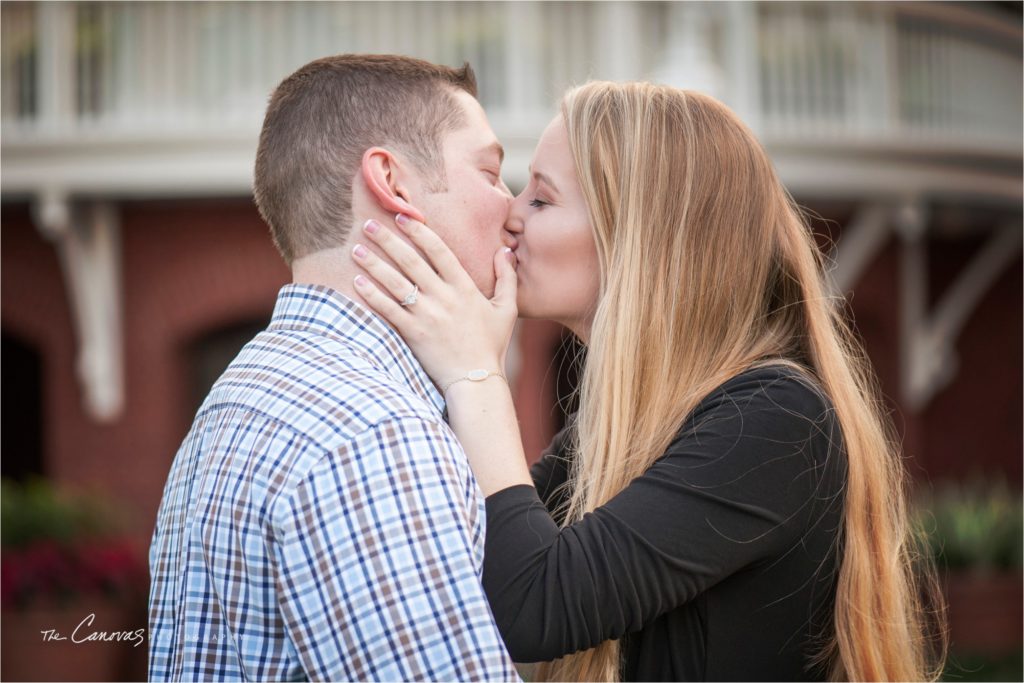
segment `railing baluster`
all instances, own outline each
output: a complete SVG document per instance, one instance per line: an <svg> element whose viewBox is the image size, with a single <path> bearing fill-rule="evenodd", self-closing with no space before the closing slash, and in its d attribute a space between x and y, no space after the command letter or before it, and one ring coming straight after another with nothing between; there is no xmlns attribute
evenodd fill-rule
<svg viewBox="0 0 1024 683"><path fill-rule="evenodd" d="M75 71L72 52L74 43L73 7L69 4L57 3L39 3L38 8L38 17L36 37L38 44L37 72L34 76L39 98L38 121L44 129L52 133L58 133L73 121Z"/></svg>
<svg viewBox="0 0 1024 683"><path fill-rule="evenodd" d="M758 72L759 52L763 49L762 45L763 37L758 29L757 14L757 6L747 3L736 2L727 4L727 31L730 68L726 72L732 76L728 85L729 99L737 112L755 132L759 132L762 109L760 93L762 88L766 86Z"/></svg>
<svg viewBox="0 0 1024 683"><path fill-rule="evenodd" d="M777 21L775 14L764 5L758 4L754 10L758 16L757 29L759 36L759 42L758 67L755 73L759 76L761 85L760 96L756 103L761 112L763 130L768 130L776 125L776 97L779 90L778 74Z"/></svg>

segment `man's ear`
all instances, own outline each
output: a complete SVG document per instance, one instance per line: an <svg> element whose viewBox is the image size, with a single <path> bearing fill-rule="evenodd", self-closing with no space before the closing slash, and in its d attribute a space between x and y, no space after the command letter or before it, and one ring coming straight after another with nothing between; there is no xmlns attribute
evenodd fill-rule
<svg viewBox="0 0 1024 683"><path fill-rule="evenodd" d="M426 222L423 214L410 203L409 192L401 176L402 167L391 152L381 147L370 147L363 155L360 169L364 182L378 204L386 211L394 214L401 213L421 222Z"/></svg>

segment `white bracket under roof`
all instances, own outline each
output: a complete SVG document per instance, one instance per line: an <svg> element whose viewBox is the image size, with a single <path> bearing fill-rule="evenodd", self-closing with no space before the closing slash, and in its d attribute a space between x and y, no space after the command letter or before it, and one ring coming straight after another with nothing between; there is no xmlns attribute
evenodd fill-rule
<svg viewBox="0 0 1024 683"><path fill-rule="evenodd" d="M906 211L897 226L902 242L900 293L901 339L901 389L906 407L914 413L923 410L935 395L952 381L960 367L955 346L960 333L986 293L1019 256L1024 238L1021 225L1014 222L997 226L981 248L961 271L932 309L928 310L928 260L924 211Z"/></svg>
<svg viewBox="0 0 1024 683"><path fill-rule="evenodd" d="M891 223L892 206L885 203L867 203L859 208L850 222L844 229L834 252L829 260L834 264L831 274L831 284L834 295L844 296L858 282L866 269L885 246L892 234Z"/></svg>
<svg viewBox="0 0 1024 683"><path fill-rule="evenodd" d="M98 201L71 203L65 193L51 189L40 195L34 208L38 230L55 244L64 276L76 339L76 369L83 392L83 403L86 413L95 420L102 422L112 421L120 416L124 409L123 330L123 309L121 277L121 248L119 214L114 203Z"/></svg>
<svg viewBox="0 0 1024 683"><path fill-rule="evenodd" d="M888 243L894 234L900 238L899 292L901 396L906 409L913 413L922 411L936 394L952 381L958 370L956 342L967 322L987 292L1020 255L1024 241L1024 231L1019 223L1012 221L998 225L981 248L960 272L931 310L928 305L928 268L927 243L929 211L921 200L911 199L897 205L880 203L866 204L857 212L843 233L831 260L835 263L831 276L833 295L843 295L854 288L866 269Z"/></svg>

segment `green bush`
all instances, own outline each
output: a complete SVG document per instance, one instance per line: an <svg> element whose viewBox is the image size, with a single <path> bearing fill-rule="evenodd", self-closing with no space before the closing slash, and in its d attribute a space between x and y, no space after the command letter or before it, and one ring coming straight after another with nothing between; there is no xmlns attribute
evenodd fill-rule
<svg viewBox="0 0 1024 683"><path fill-rule="evenodd" d="M98 500L83 496L60 495L47 480L36 479L21 485L5 479L0 486L0 543L5 548L21 548L41 540L65 543L85 537L94 537L108 534L113 531L116 524L111 511Z"/></svg>
<svg viewBox="0 0 1024 683"><path fill-rule="evenodd" d="M953 570L969 570L987 572L1021 568L1024 561L1024 513L1020 491L1013 491L1004 479L995 480L976 477L964 482L946 482L919 496L916 503L917 523L938 565Z"/></svg>

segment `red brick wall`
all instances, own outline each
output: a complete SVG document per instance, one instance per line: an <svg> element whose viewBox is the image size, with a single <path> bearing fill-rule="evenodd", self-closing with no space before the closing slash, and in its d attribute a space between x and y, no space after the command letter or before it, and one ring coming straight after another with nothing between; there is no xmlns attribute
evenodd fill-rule
<svg viewBox="0 0 1024 683"><path fill-rule="evenodd" d="M65 287L56 252L33 227L27 205L4 205L0 209L2 225L2 248L0 252L0 324L4 332L15 335L38 352L42 363L42 445L44 461L57 477L52 454L66 441L64 433L74 419L82 423L75 386L74 335ZM2 401L17 400L5 390ZM2 458L17 458L20 454L4 452Z"/></svg>
<svg viewBox="0 0 1024 683"><path fill-rule="evenodd" d="M121 205L125 339L126 411L114 424L98 425L83 412L80 388L73 371L75 349L67 299L53 246L43 240L33 226L26 206L3 206L2 295L2 326L38 345L44 356L44 458L48 472L59 482L97 489L125 505L140 543L148 543L170 462L192 419L191 372L185 351L191 341L205 332L242 320L269 319L278 288L288 281L290 274L271 244L266 228L250 201L135 202Z"/></svg>
<svg viewBox="0 0 1024 683"><path fill-rule="evenodd" d="M1022 430L1024 426L1024 362L1022 358L1022 265L1021 258L996 281L972 315L955 344L959 368L952 382L936 394L921 414L913 414L900 406L898 288L899 246L895 238L866 272L854 290L853 307L856 325L878 375L902 439L910 470L917 480L960 479L975 473L1004 475L1019 488L1022 474ZM977 247L975 239L934 242L929 251L931 306L960 272Z"/></svg>
<svg viewBox="0 0 1024 683"><path fill-rule="evenodd" d="M983 299L967 323L956 345L959 369L952 383L935 396L918 426L921 451L926 454L926 465L933 478L938 475L960 478L976 472L1002 472L1019 488L1024 475L1022 433L1024 429L1024 329L1022 325L1024 269L1019 254L1015 265L1008 269ZM931 254L937 270L953 262L954 268L962 267L964 252L949 244L942 252Z"/></svg>

